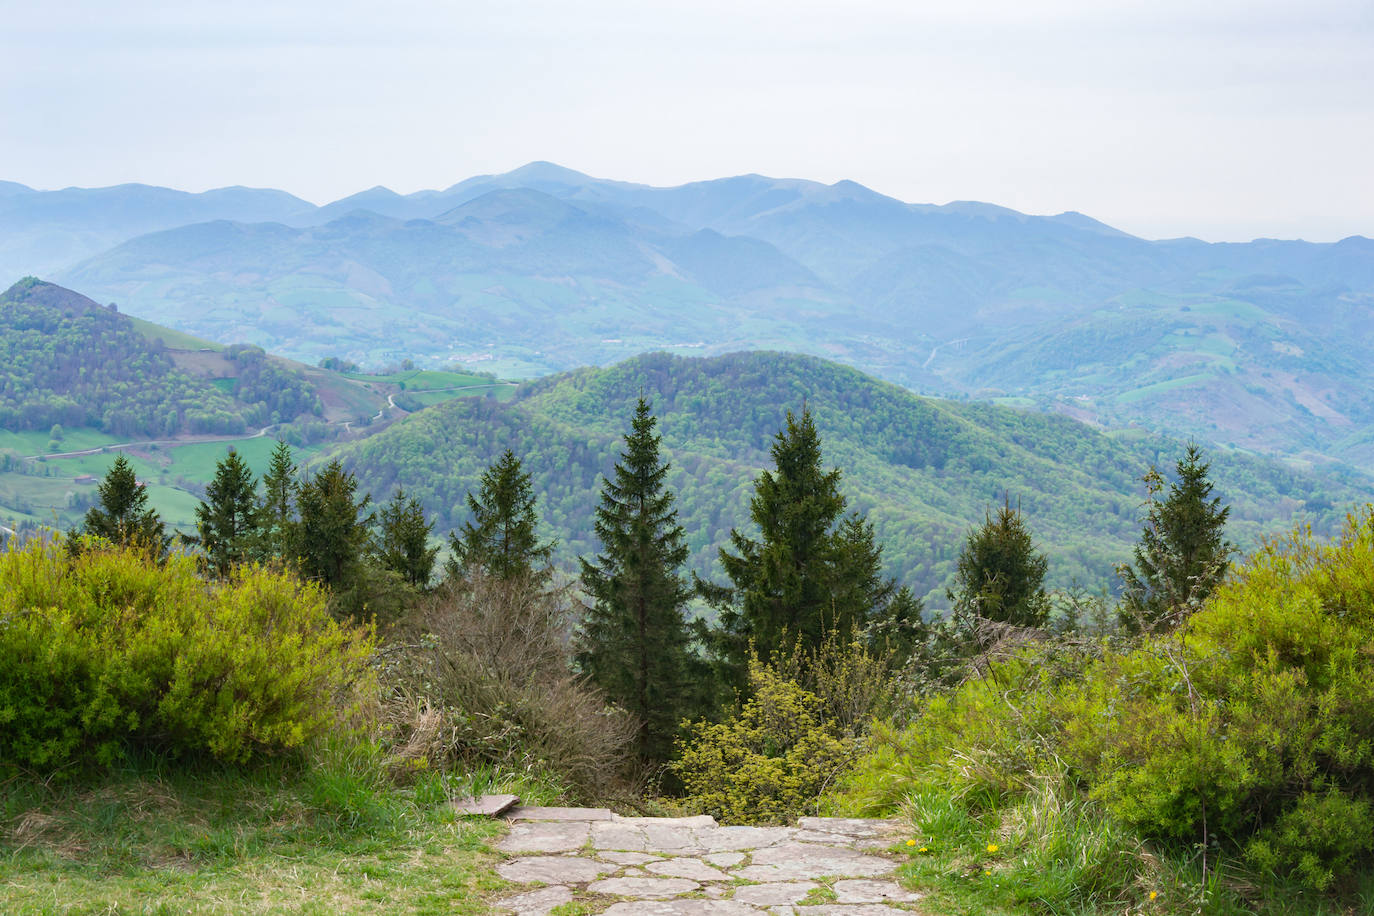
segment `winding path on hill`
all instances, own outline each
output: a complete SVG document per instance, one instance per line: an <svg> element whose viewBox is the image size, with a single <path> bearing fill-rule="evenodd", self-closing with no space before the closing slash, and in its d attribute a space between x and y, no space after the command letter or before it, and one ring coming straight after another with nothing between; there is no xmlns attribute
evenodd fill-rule
<svg viewBox="0 0 1374 916"><path fill-rule="evenodd" d="M622 817L604 809L566 808L515 808L506 815L512 828L496 847L509 857L496 867L502 878L525 887L494 901L495 908L521 916L545 916L554 908L575 902L610 916L749 916L760 913L823 916L879 916L917 912L921 895L904 888L895 880L902 826L890 820L803 817L795 827L720 826L711 816L679 818Z"/></svg>

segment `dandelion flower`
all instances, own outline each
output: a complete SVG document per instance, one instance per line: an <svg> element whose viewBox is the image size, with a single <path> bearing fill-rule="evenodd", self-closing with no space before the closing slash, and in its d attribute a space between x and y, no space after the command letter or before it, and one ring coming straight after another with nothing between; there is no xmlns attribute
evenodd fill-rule
<svg viewBox="0 0 1374 916"><path fill-rule="evenodd" d="M998 852L999 848L998 844L992 843L993 844L988 844L986 848L988 853L994 853Z"/></svg>
<svg viewBox="0 0 1374 916"><path fill-rule="evenodd" d="M928 852L929 850L930 849L926 846L922 846L918 851L922 853Z"/></svg>
<svg viewBox="0 0 1374 916"><path fill-rule="evenodd" d="M991 871L986 869L984 870L984 874L985 876L989 876L991 875Z"/></svg>
<svg viewBox="0 0 1374 916"><path fill-rule="evenodd" d="M905 844L909 847L915 846L917 842L913 839L908 839Z"/></svg>
<svg viewBox="0 0 1374 916"><path fill-rule="evenodd" d="M1149 898L1152 902L1158 897L1158 892L1152 890L1149 894Z"/></svg>

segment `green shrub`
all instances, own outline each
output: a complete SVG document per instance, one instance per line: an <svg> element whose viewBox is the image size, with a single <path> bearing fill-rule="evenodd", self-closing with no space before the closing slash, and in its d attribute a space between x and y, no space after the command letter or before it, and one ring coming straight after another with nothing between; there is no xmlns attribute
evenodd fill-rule
<svg viewBox="0 0 1374 916"><path fill-rule="evenodd" d="M838 735L836 724L826 720L820 698L753 659L749 669L750 698L735 717L721 724L697 722L679 742L680 757L670 765L684 784L688 804L729 823L756 823L779 822L816 809L817 799L851 761L856 740Z"/></svg>
<svg viewBox="0 0 1374 916"><path fill-rule="evenodd" d="M925 701L910 728L877 730L872 752L848 779L835 807L876 813L894 810L906 795L935 792L962 798L971 810L1012 809L1047 774L1059 772L1110 820L1179 849L1207 848L1244 856L1255 867L1321 890L1352 871L1374 848L1374 626L1374 508L1350 519L1338 541L1322 546L1303 533L1267 547L1237 571L1187 623L1173 634L1149 637L1121 648L1031 645L953 691Z"/></svg>
<svg viewBox="0 0 1374 916"><path fill-rule="evenodd" d="M43 771L74 765L110 765L135 746L174 756L203 753L229 762L286 750L337 727L348 710L342 705L365 672L373 644L367 630L340 626L326 613L324 593L285 574L245 567L222 585L199 580L192 557L172 557L160 566L138 552L93 542L74 552L59 544L35 542L0 552L0 760Z"/></svg>

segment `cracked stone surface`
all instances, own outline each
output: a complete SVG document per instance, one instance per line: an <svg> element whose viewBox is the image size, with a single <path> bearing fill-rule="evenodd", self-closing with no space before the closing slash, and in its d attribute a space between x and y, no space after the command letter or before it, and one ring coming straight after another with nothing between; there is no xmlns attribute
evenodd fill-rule
<svg viewBox="0 0 1374 916"><path fill-rule="evenodd" d="M741 902L761 906L774 906L794 904L806 897L810 892L820 886L816 882L806 881L756 884L738 887L732 899Z"/></svg>
<svg viewBox="0 0 1374 916"><path fill-rule="evenodd" d="M838 904L858 904L896 902L914 902L920 899L920 895L901 888L896 882L861 879L837 880L833 886Z"/></svg>
<svg viewBox="0 0 1374 916"><path fill-rule="evenodd" d="M498 900L495 905L500 908L512 910L519 916L546 916L553 908L572 901L573 893L568 886L556 885Z"/></svg>
<svg viewBox="0 0 1374 916"><path fill-rule="evenodd" d="M874 853L894 847L903 828L894 822L868 819L803 818L796 827L721 826L708 816L677 818L621 817L603 809L513 808L510 832L496 847L511 856L496 868L505 880L536 887L516 890L493 903L499 910L523 916L544 916L556 906L583 901L609 916L687 916L803 913L807 916L877 916L910 913L921 895L902 888L893 878L899 860ZM795 908L810 893L828 887L834 903ZM607 908L605 898L617 898Z"/></svg>

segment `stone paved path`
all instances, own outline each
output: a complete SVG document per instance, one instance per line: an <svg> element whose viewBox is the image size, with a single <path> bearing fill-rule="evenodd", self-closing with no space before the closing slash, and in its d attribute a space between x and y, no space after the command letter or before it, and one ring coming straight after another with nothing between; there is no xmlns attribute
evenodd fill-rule
<svg viewBox="0 0 1374 916"><path fill-rule="evenodd" d="M496 847L511 856L496 869L508 881L529 886L497 901L495 906L519 916L544 916L556 907L578 900L608 916L747 916L760 913L867 916L910 914L921 895L903 889L893 877L900 860L884 853L901 840L896 822L868 819L802 818L796 827L719 826L710 816L683 818L620 817L604 809L516 808L506 815L513 821L510 832Z"/></svg>

